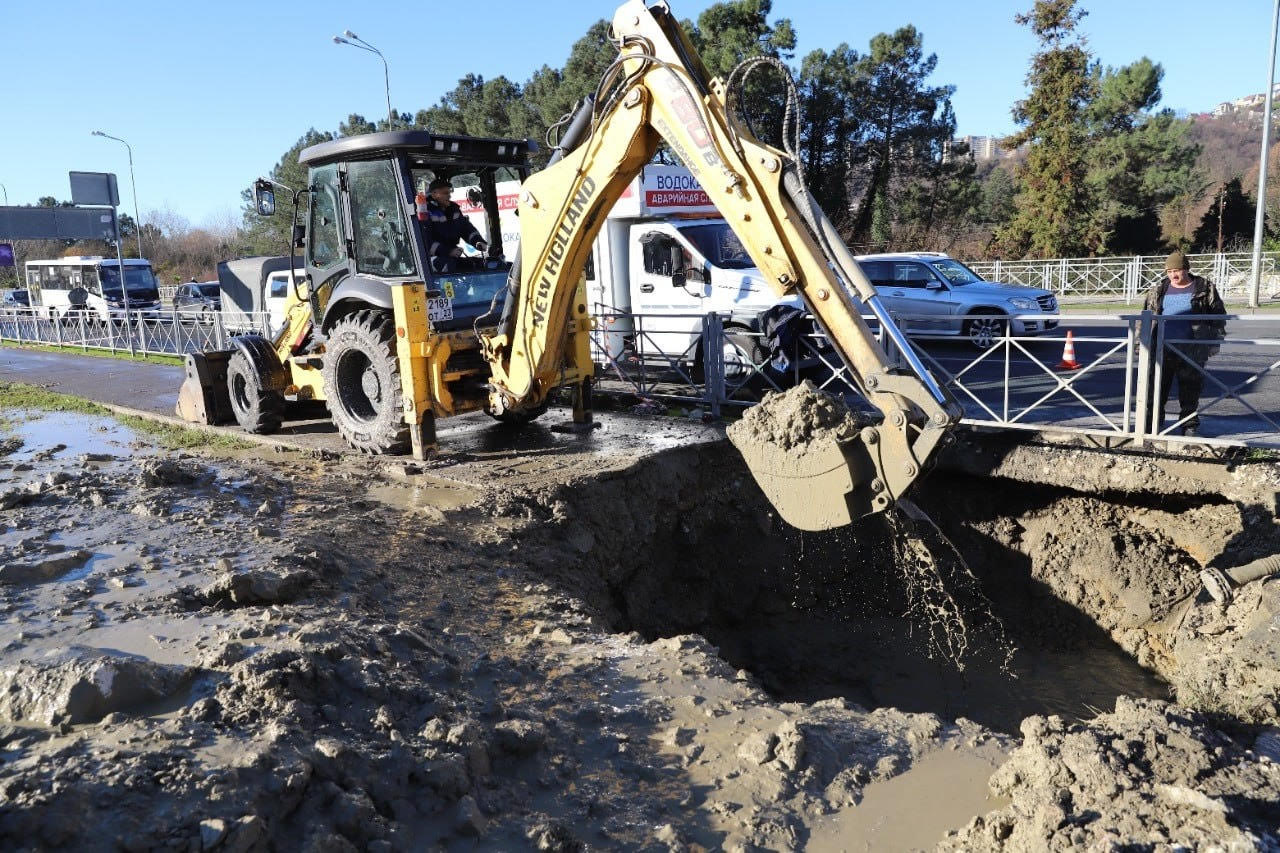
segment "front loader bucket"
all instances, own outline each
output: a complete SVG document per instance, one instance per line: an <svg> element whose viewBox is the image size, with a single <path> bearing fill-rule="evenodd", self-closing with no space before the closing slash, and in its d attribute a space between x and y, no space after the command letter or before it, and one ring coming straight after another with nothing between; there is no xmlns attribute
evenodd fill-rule
<svg viewBox="0 0 1280 853"><path fill-rule="evenodd" d="M876 476L875 466L861 437L838 439L828 436L820 437L805 446L787 449L772 443L755 441L746 433L729 430L730 440L742 455L756 482L784 521L800 530L819 531L848 525L855 519L886 509L889 504L888 497L871 489Z"/></svg>
<svg viewBox="0 0 1280 853"><path fill-rule="evenodd" d="M215 425L234 421L234 413L231 408L227 380L227 365L232 351L212 351L204 353L188 353L185 358L185 378L180 389L175 410L178 417L188 422Z"/></svg>

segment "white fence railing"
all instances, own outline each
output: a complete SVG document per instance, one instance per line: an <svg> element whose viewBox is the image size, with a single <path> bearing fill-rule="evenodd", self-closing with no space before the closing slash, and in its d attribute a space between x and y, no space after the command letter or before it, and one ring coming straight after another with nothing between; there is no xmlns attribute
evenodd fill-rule
<svg viewBox="0 0 1280 853"><path fill-rule="evenodd" d="M1020 284L1046 289L1056 294L1062 302L1114 301L1138 305L1149 287L1163 277L1166 255L1125 257L967 262L972 269L987 280ZM1252 271L1252 253L1189 254L1192 272L1206 277L1215 283L1224 299L1243 300L1249 297ZM1280 252L1263 253L1261 276L1261 297L1266 300L1280 293Z"/></svg>
<svg viewBox="0 0 1280 853"><path fill-rule="evenodd" d="M1164 340L1164 319L1146 312L1126 315L1073 315L1077 368L1064 369L1062 338L1014 335L1009 317L1000 316L1003 332L980 351L967 338L907 331L909 342L927 369L964 406L966 424L1003 429L1077 433L1140 443L1149 439L1227 446L1280 447L1280 319L1263 315L1218 317L1226 322L1226 338L1211 343ZM860 405L846 366L808 319L786 343L769 347L761 334L731 324L721 315L649 316L614 312L599 316L592 339L599 391L626 393L646 407L666 408L666 402L695 407L716 418L725 410L752 405L767 390L781 390L805 378ZM89 314L50 320L41 309L0 308L0 341L166 355L225 348L236 334L268 331L265 314L228 324L220 314L205 316L141 312L101 319ZM1178 384L1188 380L1203 387L1194 418L1186 411L1162 420L1156 400L1166 371L1178 370ZM1183 427L1198 421L1200 436L1181 436ZM899 325L909 328L918 317L898 314Z"/></svg>
<svg viewBox="0 0 1280 853"><path fill-rule="evenodd" d="M247 314L240 312L225 315L217 312L194 313L143 311L115 312L104 318L92 310L55 317L43 308L15 307L0 307L0 340L18 343L58 346L86 350L102 350L154 355L178 355L226 348L231 337L247 333L270 334L268 314Z"/></svg>
<svg viewBox="0 0 1280 853"><path fill-rule="evenodd" d="M1164 338L1165 318L1144 314L1073 316L1077 365L1064 366L1062 338L1014 335L1008 322L989 348L978 350L964 337L907 332L910 343L935 380L947 387L964 409L964 423L988 428L1081 434L1111 441L1142 443L1150 440L1220 446L1280 447L1280 320L1266 316L1226 316L1227 338L1210 344ZM613 313L603 318L592 339L601 393L620 392L640 400L642 410L664 410L668 404L692 405L717 418L724 410L752 405L762 394L809 379L828 392L847 395L851 404L865 408L843 363L819 332L795 336L782 360L766 346L760 334L729 325L717 314L702 315L698 332L687 331L692 315L676 318ZM1178 394L1170 396L1168 417L1158 415L1164 373L1178 370L1178 382L1202 386L1195 413L1178 411ZM900 325L927 318L897 315ZM1190 425L1198 426L1198 435L1182 435ZM683 334L669 334L678 325ZM624 337L612 330L626 328Z"/></svg>

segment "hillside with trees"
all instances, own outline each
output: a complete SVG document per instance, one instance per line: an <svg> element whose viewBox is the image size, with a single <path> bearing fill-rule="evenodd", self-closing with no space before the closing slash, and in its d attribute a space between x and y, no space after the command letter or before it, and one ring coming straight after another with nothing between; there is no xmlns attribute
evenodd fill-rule
<svg viewBox="0 0 1280 853"><path fill-rule="evenodd" d="M1238 249L1251 240L1252 190L1257 184L1257 124L1245 116L1181 118L1161 105L1163 66L1146 56L1117 67L1104 67L1091 53L1080 28L1087 14L1077 0L1039 0L1015 19L1037 36L1038 48L1028 60L1027 97L1010 107L1020 130L1004 141L1012 156L979 164L955 138L954 86L935 80L937 60L921 30L911 24L872 37L864 47L843 43L795 57L796 33L790 19L772 17L772 0L728 0L683 23L711 73L725 77L744 60L761 56L792 69L800 116L797 154L809 185L848 243L858 251L941 250L972 259L1163 253L1171 247L1208 251ZM527 137L544 143L534 167L544 165L562 122L581 98L594 91L617 52L608 39L608 22L600 19L572 45L563 65L538 67L523 83L471 70L433 105L396 113L396 127L469 135ZM144 228L143 242L163 281L211 278L217 259L288 252L290 204L266 220L255 213L246 188L242 221L195 229L174 215L152 214ZM776 70L765 68L747 77L736 114L759 138L781 147L787 88ZM306 147L332 138L387 129L387 122L352 114L332 130L309 128L277 161L268 174L287 187L302 188L307 178L297 156ZM115 252L110 246L18 244L21 257ZM136 254L135 223L125 216L125 254ZM1280 216L1280 191L1268 191L1270 217Z"/></svg>

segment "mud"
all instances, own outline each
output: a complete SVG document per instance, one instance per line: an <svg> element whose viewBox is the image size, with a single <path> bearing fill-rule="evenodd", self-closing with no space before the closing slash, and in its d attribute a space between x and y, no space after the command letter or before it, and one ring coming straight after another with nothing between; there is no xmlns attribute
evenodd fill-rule
<svg viewBox="0 0 1280 853"><path fill-rule="evenodd" d="M763 402L747 410L740 420L730 425L726 434L775 512L788 524L801 530L824 531L842 527L888 504L886 496L873 494L869 483L859 481L875 476L862 461L853 461L863 454L851 453L850 448L856 445L863 422L840 399L817 390L809 380L783 392L767 394Z"/></svg>
<svg viewBox="0 0 1280 853"><path fill-rule="evenodd" d="M903 534L882 518L832 533L802 533L780 523L730 449L699 428L660 421L639 441L621 420L588 437L492 432L427 465L250 452L237 458L159 452L109 422L53 416L23 422L0 440L0 565L23 566L0 589L0 845L10 849L240 850L589 849L916 849L944 842L955 849L1059 849L1080 844L1276 844L1274 690L1272 583L1244 589L1225 613L1195 595L1195 572L1206 560L1247 560L1272 546L1273 514L1219 497L1088 496L1065 488L935 474L917 497L959 549L977 582L947 585L970 625L960 673L913 612L899 563Z"/></svg>

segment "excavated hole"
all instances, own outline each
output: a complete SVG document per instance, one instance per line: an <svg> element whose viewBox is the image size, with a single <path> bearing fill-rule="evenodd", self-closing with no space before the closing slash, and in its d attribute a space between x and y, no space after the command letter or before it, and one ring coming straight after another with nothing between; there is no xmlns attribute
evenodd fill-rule
<svg viewBox="0 0 1280 853"><path fill-rule="evenodd" d="M944 645L918 609L910 614L912 595L900 563L904 550L894 523L878 516L841 530L817 534L799 532L776 521L744 475L726 477L734 462L704 454L700 460L644 466L619 482L597 484L575 517L597 517L623 502L630 514L608 530L594 532L594 545L571 579L575 592L593 603L615 630L637 630L649 639L697 632L718 646L725 660L750 672L781 701L812 701L839 695L867 707L886 706L972 719L1011 733L1030 713L1085 718L1113 707L1117 695L1168 698L1168 686L1123 651L1095 621L1034 577L1032 556L1018 551L1016 535L1002 537L998 531L1020 526L1008 515L1013 507L1038 507L1048 512L1068 491L964 477L935 475L917 498L955 543L974 575L939 555L943 577L968 623L962 672L946 657ZM681 465L698 470L692 478L678 473Z"/></svg>

